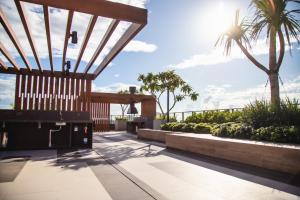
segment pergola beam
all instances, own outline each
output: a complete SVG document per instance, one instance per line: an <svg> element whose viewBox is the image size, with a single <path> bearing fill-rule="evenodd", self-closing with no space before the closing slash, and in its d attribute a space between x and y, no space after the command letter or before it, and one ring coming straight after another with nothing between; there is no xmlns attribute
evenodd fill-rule
<svg viewBox="0 0 300 200"><path fill-rule="evenodd" d="M8 68L2 59L0 57L0 66L6 70L8 69Z"/></svg>
<svg viewBox="0 0 300 200"><path fill-rule="evenodd" d="M9 66L7 70L1 69L0 68L0 73L10 74L14 74L31 75L37 75L37 76L41 75L39 70L37 69L32 69L32 70L30 73L26 68L22 68L18 71L14 68ZM82 79L84 75L83 73L74 73L70 72L68 76L63 72L62 71L58 71L44 70L42 75L45 76L65 77L69 77ZM90 80L94 80L94 78L93 74L88 74L89 75L85 76L85 79Z"/></svg>
<svg viewBox="0 0 300 200"><path fill-rule="evenodd" d="M67 50L68 42L70 35L70 31L73 17L74 11L70 10L68 13L68 16L66 29L64 43L63 53L62 62L62 71L64 71L64 67L65 63L66 55Z"/></svg>
<svg viewBox="0 0 300 200"><path fill-rule="evenodd" d="M87 30L85 34L83 42L78 56L76 63L74 67L74 72L75 74L77 70L82 57L88 43L90 37L92 33L94 27L97 21L97 15L96 17L95 15L91 17L89 24L87 28Z"/></svg>
<svg viewBox="0 0 300 200"><path fill-rule="evenodd" d="M18 71L20 68L16 62L13 58L8 51L0 41L0 50L1 52L6 58L13 66L15 69L16 70Z"/></svg>
<svg viewBox="0 0 300 200"><path fill-rule="evenodd" d="M122 36L117 42L106 57L103 60L97 68L94 73L95 77L97 77L105 68L113 59L129 42L144 26L145 25L137 24L133 23L126 31Z"/></svg>
<svg viewBox="0 0 300 200"><path fill-rule="evenodd" d="M30 45L36 62L41 74L43 70L38 56L36 50L35 44L33 39L32 36L31 30L30 30L27 18L25 11L25 10L22 4L19 0L16 0L14 1L20 17L26 34Z"/></svg>
<svg viewBox="0 0 300 200"><path fill-rule="evenodd" d="M109 26L105 34L99 44L96 50L86 67L84 71L85 74L87 74L89 70L92 66L95 61L101 52L111 36L119 23L119 20L112 20L112 21Z"/></svg>
<svg viewBox="0 0 300 200"><path fill-rule="evenodd" d="M147 24L147 10L145 9L127 5L110 1L100 0L47 0L23 0L21 1L38 4L45 5L52 7L75 11L80 12L87 13L93 15L116 19L136 23L143 24Z"/></svg>
<svg viewBox="0 0 300 200"><path fill-rule="evenodd" d="M129 104L132 102L138 103L146 100L154 100L155 102L155 96L151 95L133 94L126 94L108 93L104 93L92 92L91 95L91 101L94 102L103 102L119 104Z"/></svg>
<svg viewBox="0 0 300 200"><path fill-rule="evenodd" d="M22 48L19 41L18 40L15 33L9 23L6 17L0 8L0 17L1 23L5 30L8 35L16 48L25 64L28 70L31 71L32 69L28 60L25 54L25 53Z"/></svg>
<svg viewBox="0 0 300 200"><path fill-rule="evenodd" d="M48 50L49 56L49 60L52 73L54 69L53 65L52 50L51 42L50 25L50 21L49 17L48 6L44 5L43 8L44 16L45 26L47 41Z"/></svg>

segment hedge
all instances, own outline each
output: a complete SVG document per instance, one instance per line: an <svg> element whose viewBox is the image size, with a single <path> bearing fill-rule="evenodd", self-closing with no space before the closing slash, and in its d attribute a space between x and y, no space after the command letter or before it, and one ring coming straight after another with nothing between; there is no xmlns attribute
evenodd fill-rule
<svg viewBox="0 0 300 200"><path fill-rule="evenodd" d="M222 137L245 139L264 141L278 142L287 143L296 143L300 144L300 126L273 126L263 127L256 129L252 126L244 123L229 122L220 124L202 123L182 123L175 122L171 123L166 123L160 127L164 130L180 132L203 133L210 133L215 136Z"/></svg>

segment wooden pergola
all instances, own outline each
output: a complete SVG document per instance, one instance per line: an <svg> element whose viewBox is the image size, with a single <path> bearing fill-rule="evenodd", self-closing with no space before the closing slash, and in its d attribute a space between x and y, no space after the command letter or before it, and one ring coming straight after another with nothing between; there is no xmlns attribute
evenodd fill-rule
<svg viewBox="0 0 300 200"><path fill-rule="evenodd" d="M155 96L151 95L133 94L123 94L107 93L91 92L91 102L90 107L91 105L90 113L93 120L95 124L95 129L98 131L109 131L109 125L110 109L110 104L129 104L133 102L136 103L141 103L141 117L145 118L152 121L156 115L156 100Z"/></svg>
<svg viewBox="0 0 300 200"><path fill-rule="evenodd" d="M64 111L75 111L79 112L84 111L90 112L91 94L91 84L92 80L96 79L99 75L119 53L135 36L147 23L147 10L123 4L102 0L12 0L15 4L23 26L37 65L35 68L31 65L25 52L11 25L2 10L0 10L0 16L2 25L19 54L25 66L20 66L9 51L5 48L4 41L0 41L0 50L6 59L11 63L12 67L8 67L4 61L0 59L0 73L12 74L16 74L15 105L15 110L51 111L51 110ZM24 3L31 3L41 5L43 8L44 19L47 42L47 47L49 56L50 70L45 70L40 60L36 47L35 40L28 22L29 20L24 9ZM67 60L66 56L74 12L86 13L91 15L75 64L72 67L72 71L66 74L64 70L64 66ZM68 12L64 41L61 66L55 66L53 60L49 14L49 7L67 10ZM112 19L112 20L91 58L86 65L83 72L78 72L78 67L81 61L94 28L98 17L104 17ZM90 72L91 68L121 21L130 22L130 26L115 44L94 71ZM62 70L54 70L60 67Z"/></svg>
<svg viewBox="0 0 300 200"><path fill-rule="evenodd" d="M73 71L70 75L74 77L85 77L89 79L95 79L107 66L112 60L126 45L147 23L147 10L127 5L103 0L21 0L12 0L14 1L20 17L35 59L38 69L34 70L29 62L27 57L11 25L4 14L2 10L0 10L1 23L20 55L25 64L26 68L23 68L18 65L12 56L4 46L1 41L0 46L1 52L14 67L7 67L1 59L1 73L17 74L46 75L52 74L58 76L63 73L60 71L54 71L52 50L48 7L51 7L68 10L67 26L66 27L63 51L62 60L62 69L66 59L66 55L70 31L72 23L74 12L79 12L92 15L89 22ZM36 50L36 45L30 29L27 16L25 12L23 3L31 3L38 4L43 6L44 17L46 34L48 47L49 59L51 70L44 70ZM113 19L92 57L86 66L83 73L76 73L97 20L99 16ZM130 26L95 70L94 72L88 72L112 35L120 21L132 22Z"/></svg>

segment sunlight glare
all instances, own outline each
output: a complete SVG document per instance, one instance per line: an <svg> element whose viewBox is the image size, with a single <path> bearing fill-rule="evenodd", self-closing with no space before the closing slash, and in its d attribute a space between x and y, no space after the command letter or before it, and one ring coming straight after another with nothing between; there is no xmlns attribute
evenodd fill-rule
<svg viewBox="0 0 300 200"><path fill-rule="evenodd" d="M212 5L209 9L206 9L207 11L201 15L201 20L202 24L201 29L202 33L205 33L206 36L212 39L216 39L219 35L229 29L232 24L233 24L235 11L234 7L228 4L229 3L225 3L222 1L217 2L219 3L213 3L216 5Z"/></svg>

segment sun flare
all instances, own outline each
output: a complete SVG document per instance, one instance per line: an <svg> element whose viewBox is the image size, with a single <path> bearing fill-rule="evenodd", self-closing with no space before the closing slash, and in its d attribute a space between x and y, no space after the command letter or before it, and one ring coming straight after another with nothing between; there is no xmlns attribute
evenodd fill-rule
<svg viewBox="0 0 300 200"><path fill-rule="evenodd" d="M201 18L202 24L202 31L204 31L208 37L212 37L216 38L217 37L222 33L229 29L232 24L233 24L234 18L234 14L235 12L233 7L227 4L222 1L221 1L217 3L212 7L202 14Z"/></svg>

